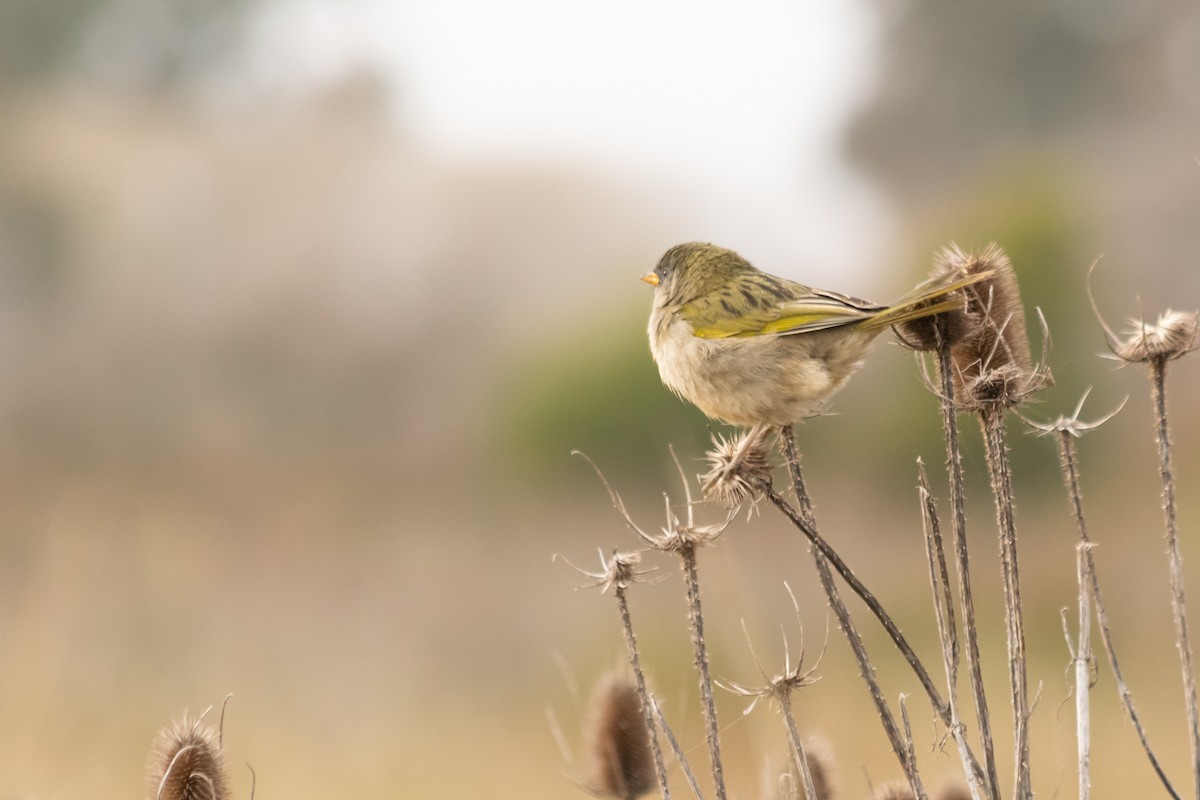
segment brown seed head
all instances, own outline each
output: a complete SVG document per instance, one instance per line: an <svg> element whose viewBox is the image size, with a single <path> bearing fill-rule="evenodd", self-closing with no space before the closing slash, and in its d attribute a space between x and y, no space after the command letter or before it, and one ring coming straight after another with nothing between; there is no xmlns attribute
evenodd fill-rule
<svg viewBox="0 0 1200 800"><path fill-rule="evenodd" d="M734 509L757 499L763 487L771 485L771 466L766 445L767 429L754 429L738 437L726 437L719 434L713 434L713 448L705 455L711 469L701 478L703 498L714 499L726 509Z"/></svg>
<svg viewBox="0 0 1200 800"><path fill-rule="evenodd" d="M905 346L918 351L936 351L943 346L953 346L963 339L974 334L981 322L980 316L972 312L965 300L965 293L969 287L963 287L948 295L941 295L922 301L913 308L919 308L942 304L948 299L963 298L964 302L955 307L936 314L907 321L896 326L898 337ZM966 255L953 243L935 256L933 273L923 286L933 287L953 283L964 278L986 271L991 267L985 263L970 264L972 257ZM971 268L962 269L965 264Z"/></svg>
<svg viewBox="0 0 1200 800"><path fill-rule="evenodd" d="M1160 315L1156 323L1151 325L1142 320L1130 320L1130 330L1125 339L1119 339L1114 342L1114 352L1117 357L1127 362L1151 362L1178 359L1196 347L1199 312L1180 312L1168 310Z"/></svg>
<svg viewBox="0 0 1200 800"><path fill-rule="evenodd" d="M961 401L969 408L1010 407L1019 403L1032 392L1049 381L1048 372L1034 369L1026 326L1025 314L1015 273L1007 256L999 246L992 242L980 254L968 254L953 244L944 249L938 259L934 274L947 278L960 278L986 271L993 272L988 278L963 289L966 299L962 327L965 334L952 346L956 390Z"/></svg>
<svg viewBox="0 0 1200 800"><path fill-rule="evenodd" d="M594 689L589 703L584 732L585 762L584 781L588 789L600 796L630 800L648 792L657 785L657 781L647 727L636 686L630 679L613 673L601 680Z"/></svg>
<svg viewBox="0 0 1200 800"><path fill-rule="evenodd" d="M790 751L780 754L769 763L764 773L761 797L765 800L810 800L806 795L803 781ZM804 740L805 756L813 782L816 796L813 800L834 800L837 795L833 779L834 761L832 750L827 741L819 737L809 737Z"/></svg>
<svg viewBox="0 0 1200 800"><path fill-rule="evenodd" d="M193 719L185 714L184 718L161 730L152 745L147 765L147 800L226 800L231 796L218 734L201 719Z"/></svg>

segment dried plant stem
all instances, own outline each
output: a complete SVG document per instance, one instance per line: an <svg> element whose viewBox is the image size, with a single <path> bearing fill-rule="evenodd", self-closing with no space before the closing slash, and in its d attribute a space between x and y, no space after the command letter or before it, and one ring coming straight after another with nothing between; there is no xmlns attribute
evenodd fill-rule
<svg viewBox="0 0 1200 800"><path fill-rule="evenodd" d="M1088 551L1092 546L1081 542L1077 547L1077 565L1079 630L1077 643L1074 649L1075 685L1079 795L1080 800L1090 800L1090 697L1092 654L1090 637L1091 625L1091 612L1089 599Z"/></svg>
<svg viewBox="0 0 1200 800"><path fill-rule="evenodd" d="M1156 420L1156 429L1164 502L1164 509L1167 532L1170 582L1177 646L1179 650L1186 702L1192 760L1195 794L1200 799L1200 719L1197 707L1197 691L1187 619L1182 559L1178 538L1174 482L1165 395L1166 356L1150 361L1152 390Z"/></svg>
<svg viewBox="0 0 1200 800"><path fill-rule="evenodd" d="M667 722L657 701L651 697L655 717L661 729L664 733L675 757L697 800L705 800L694 773L691 768L682 749Z"/></svg>
<svg viewBox="0 0 1200 800"><path fill-rule="evenodd" d="M794 762L801 777L805 792L805 800L823 800L817 793L808 759L794 717L791 699L789 690L778 692L777 697L788 734Z"/></svg>
<svg viewBox="0 0 1200 800"><path fill-rule="evenodd" d="M824 550L813 541L810 549L823 589L853 652L887 736L917 800L927 800L911 750L907 746L881 690L864 644L836 587ZM801 472L792 427L786 426L781 429L791 480L800 510L801 520L815 534L815 520Z"/></svg>
<svg viewBox="0 0 1200 800"><path fill-rule="evenodd" d="M1092 551L1092 545L1087 529L1083 511L1078 466L1078 458L1073 435L1069 430L1059 429L1056 437L1063 477L1070 496L1072 512L1078 528L1083 551L1090 591L1101 638L1121 701L1134 727L1144 751L1164 788L1174 800L1182 800L1171 783L1149 743L1147 734L1134 705L1131 692L1126 683L1116 653L1111 629L1102 597Z"/></svg>
<svg viewBox="0 0 1200 800"><path fill-rule="evenodd" d="M837 572L876 617L914 672L928 695L932 707L947 728L952 725L949 707L936 688L928 672L894 621L877 599L826 540L817 532L809 507L806 518L769 484L762 484L758 488L789 520L809 540L816 554L821 555ZM798 472L799 466L795 456L794 434L788 427L781 432L786 451L791 440L789 463L795 463ZM982 776L982 768L974 754L967 748L973 772ZM801 503L807 505L809 501L806 493L801 499Z"/></svg>
<svg viewBox="0 0 1200 800"><path fill-rule="evenodd" d="M955 407L953 370L950 347L945 344L937 349L940 405L942 413L953 524L953 540L957 565L958 596L966 645L967 666L983 752L988 797L1000 798L999 782L989 710L982 677L981 658L969 566L969 555L966 533L965 498L960 441Z"/></svg>
<svg viewBox="0 0 1200 800"><path fill-rule="evenodd" d="M807 517L798 511L781 495L768 485L761 485L761 489L765 495L808 539L816 552L831 564L837 572L876 617L914 671L925 690L937 714L944 720L949 720L948 706L933 682L928 672L897 625L872 592L868 589L834 549L818 532L812 520L811 508L807 512ZM807 496L802 502L808 503Z"/></svg>
<svg viewBox="0 0 1200 800"><path fill-rule="evenodd" d="M685 581L690 624L703 711L706 724L706 739L709 751L714 790L717 800L727 800L720 749L719 731L705 640L695 545L689 542L678 549Z"/></svg>
<svg viewBox="0 0 1200 800"><path fill-rule="evenodd" d="M625 586L620 583L614 583L614 589L622 620L630 664L634 674L642 711L649 734L649 740L661 796L665 800L670 800L671 796L662 752L658 740L657 729L652 708L652 703L640 663L640 658L627 601Z"/></svg>
<svg viewBox="0 0 1200 800"><path fill-rule="evenodd" d="M953 599L941 530L936 508L923 463L918 458L919 474L919 486L926 543L926 550L937 623L947 677L950 720L948 727L957 745L972 798L978 800L991 797L986 786L981 785L985 779L971 752L966 736L966 728L959 714L956 689L959 664L959 649Z"/></svg>
<svg viewBox="0 0 1200 800"><path fill-rule="evenodd" d="M1032 797L1028 724L1030 715L1028 693L1025 643L1020 588L1011 468L1009 463L1003 409L994 405L981 410L980 418L984 433L989 471L996 508L1003 581L1014 734L1014 800L1023 800Z"/></svg>

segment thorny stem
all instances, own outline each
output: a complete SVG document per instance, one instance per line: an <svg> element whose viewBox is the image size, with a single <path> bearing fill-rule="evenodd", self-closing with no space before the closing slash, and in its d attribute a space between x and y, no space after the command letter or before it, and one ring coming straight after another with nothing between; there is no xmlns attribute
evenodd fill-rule
<svg viewBox="0 0 1200 800"><path fill-rule="evenodd" d="M777 694L778 700L788 733L797 770L801 777L805 792L805 799L821 800L817 794L810 766L795 722L789 690L785 689Z"/></svg>
<svg viewBox="0 0 1200 800"><path fill-rule="evenodd" d="M1014 800L1026 800L1031 797L1029 734L1028 726L1030 714L1029 708L1025 643L1020 588L1011 468L1009 463L1003 410L997 406L980 412L986 447L988 465L996 508L1004 589L1011 693L1014 721Z"/></svg>
<svg viewBox="0 0 1200 800"><path fill-rule="evenodd" d="M954 400L954 385L950 349L947 344L937 349L941 405L946 446L951 508L953 519L953 541L957 563L957 573L960 605L966 642L967 665L983 751L986 772L987 794L993 798L999 798L999 780L993 742L989 709L983 683L981 661L970 574L965 515L965 497L960 442Z"/></svg>
<svg viewBox="0 0 1200 800"><path fill-rule="evenodd" d="M678 742L665 718L659 705L652 696L651 700L656 718L670 745L677 761L697 800L705 800L697 780Z"/></svg>
<svg viewBox="0 0 1200 800"><path fill-rule="evenodd" d="M1091 611L1089 601L1088 574L1088 551L1091 546L1082 542L1077 548L1078 608L1079 622L1078 642L1074 652L1078 770L1079 800L1090 800L1090 696L1092 653L1090 636L1091 626Z"/></svg>
<svg viewBox="0 0 1200 800"><path fill-rule="evenodd" d="M1162 357L1151 361L1152 390L1156 417L1156 427L1166 520L1172 604L1185 693L1190 738L1195 794L1200 799L1200 721L1197 708L1197 690L1187 620L1182 559L1178 538L1174 484L1166 407L1165 388L1166 358Z"/></svg>
<svg viewBox="0 0 1200 800"><path fill-rule="evenodd" d="M983 773L970 750L965 727L960 715L956 691L959 660L959 651L953 601L942 535L936 507L923 463L918 458L919 472L919 485L926 542L926 550L938 629L949 690L948 694L950 717L949 728L957 745L973 800L981 800L981 796L988 796Z"/></svg>
<svg viewBox="0 0 1200 800"><path fill-rule="evenodd" d="M631 667L634 673L642 712L650 737L650 743L661 796L665 800L670 800L670 794L663 755L659 744L652 706L641 665L624 586L618 582L614 584L616 598L619 606Z"/></svg>
<svg viewBox="0 0 1200 800"><path fill-rule="evenodd" d="M851 619L850 615L837 590L824 550L813 541L810 549L823 589L853 652L890 743L905 773L910 786L917 800L928 800L914 762L874 674L875 670L866 652L865 646ZM801 472L792 427L786 426L781 429L790 476L805 527L815 532L815 520ZM772 500L779 496L772 493Z"/></svg>
<svg viewBox="0 0 1200 800"><path fill-rule="evenodd" d="M1126 683L1118 660L1106 611L1103 602L1089 536L1083 512L1077 454L1074 439L1070 431L1059 429L1056 436L1064 479L1070 496L1072 512L1078 527L1081 543L1085 545L1084 556L1098 627L1121 701L1134 727L1144 751L1164 788L1174 800L1181 800L1149 744L1147 733L1133 703L1132 694Z"/></svg>
<svg viewBox="0 0 1200 800"><path fill-rule="evenodd" d="M726 800L726 794L720 750L719 731L705 642L695 546L689 543L679 550L686 586L686 591L697 670L699 675L700 692L707 729L706 737L709 750L714 790L717 800Z"/></svg>
<svg viewBox="0 0 1200 800"><path fill-rule="evenodd" d="M840 556L819 533L812 522L811 509L808 510L807 517L796 511L787 500L769 486L762 486L762 490L772 502L809 540L818 554L828 561L880 622L896 646L911 666L928 695L936 713L944 720L949 720L948 707L935 686L925 667L894 621L875 596L855 574Z"/></svg>

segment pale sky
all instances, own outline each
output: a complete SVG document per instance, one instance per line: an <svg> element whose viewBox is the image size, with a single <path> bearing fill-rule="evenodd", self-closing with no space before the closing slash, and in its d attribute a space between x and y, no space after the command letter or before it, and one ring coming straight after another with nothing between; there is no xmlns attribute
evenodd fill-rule
<svg viewBox="0 0 1200 800"><path fill-rule="evenodd" d="M875 261L887 238L889 214L868 182L851 171L838 154L838 138L852 112L870 92L878 21L863 0L812 0L806 3L747 0L738 4L651 0L612 0L602 6L549 0L404 0L290 0L272 5L261 19L255 71L264 79L333 80L354 63L376 65L393 78L406 133L448 160L541 159L678 186L704 208L706 239L746 243L788 261L803 259L820 263L822 273L855 268Z"/></svg>

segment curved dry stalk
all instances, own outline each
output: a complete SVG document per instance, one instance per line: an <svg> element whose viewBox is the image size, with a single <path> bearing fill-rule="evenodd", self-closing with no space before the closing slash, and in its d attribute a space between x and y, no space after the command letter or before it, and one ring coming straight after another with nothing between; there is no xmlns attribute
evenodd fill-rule
<svg viewBox="0 0 1200 800"><path fill-rule="evenodd" d="M759 487L763 493L809 541L816 555L821 555L826 574L830 564L878 620L912 669L925 691L936 714L948 728L951 724L949 706L940 694L926 668L892 618L871 590L867 588L836 551L818 532L813 521L810 502L801 482L798 492L798 501L807 513L799 511L769 485ZM799 465L795 455L794 434L787 428L782 428L780 435L790 464L794 463L798 474ZM983 770L973 752L968 751L974 773L983 776ZM790 438L792 443L789 451L787 442Z"/></svg>
<svg viewBox="0 0 1200 800"><path fill-rule="evenodd" d="M927 670L897 625L874 594L855 574L832 546L817 531L810 518L806 520L789 502L770 487L763 487L764 494L805 536L818 554L830 564L876 617L913 670L927 693L936 713L943 719L949 719L948 706L933 682Z"/></svg>
<svg viewBox="0 0 1200 800"><path fill-rule="evenodd" d="M1145 363L1149 366L1155 418L1155 437L1158 448L1159 468L1163 489L1171 602L1185 698L1191 754L1194 792L1200 798L1200 710L1197 706L1197 688L1187 615L1182 557L1178 539L1174 482L1166 403L1165 383L1167 363L1195 351L1200 332L1200 312L1164 311L1153 325L1141 317L1131 320L1130 332L1122 340L1104 320L1092 294L1090 282L1095 263L1088 274L1088 295L1095 314L1104 332L1107 345L1117 359L1127 363Z"/></svg>
<svg viewBox="0 0 1200 800"><path fill-rule="evenodd" d="M1181 800L1149 742L1147 732L1134 704L1131 691L1125 680L1116 651L1111 627L1103 600L1093 553L1094 546L1089 535L1082 504L1081 484L1075 440L1083 433L1097 427L1110 419L1124 407L1128 398L1123 399L1117 408L1095 421L1083 422L1080 418L1083 406L1091 389L1085 391L1071 416L1061 417L1049 423L1039 423L1024 419L1040 435L1054 434L1064 483L1068 493L1072 515L1078 530L1092 602L1100 636L1121 702L1135 730L1142 748L1163 787L1173 800Z"/></svg>
<svg viewBox="0 0 1200 800"><path fill-rule="evenodd" d="M855 626L835 584L824 549L810 536L813 545L810 549L823 589L854 655L886 734L913 791L918 800L927 800L915 762L876 679L874 666L870 660L863 641ZM802 476L792 428L787 426L780 429L792 484L802 516L797 520L804 523L803 531L815 533L815 519ZM795 513L784 501L782 508L792 518ZM767 495L779 506L776 498L782 500L773 490ZM944 705L930 683L928 688L938 699L939 708ZM912 663L920 665L914 653Z"/></svg>

